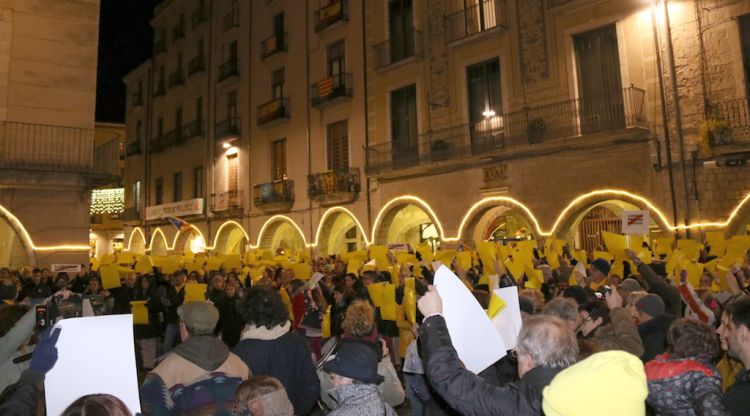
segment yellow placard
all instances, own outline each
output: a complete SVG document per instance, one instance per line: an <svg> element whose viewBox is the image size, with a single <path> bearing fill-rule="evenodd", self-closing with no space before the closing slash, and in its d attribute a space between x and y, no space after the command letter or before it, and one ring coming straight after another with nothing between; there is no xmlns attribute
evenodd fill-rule
<svg viewBox="0 0 750 416"><path fill-rule="evenodd" d="M494 273L494 262L496 261L497 253L496 243L489 241L477 241L476 244L478 257L482 262L484 268L485 274L491 271L490 274Z"/></svg>
<svg viewBox="0 0 750 416"><path fill-rule="evenodd" d="M153 265L149 256L141 256L138 260L135 267L135 271L142 274L147 274L152 272Z"/></svg>
<svg viewBox="0 0 750 416"><path fill-rule="evenodd" d="M383 288L386 284L384 281L379 283L374 283L367 286L368 292L370 299L375 307L381 307L383 302Z"/></svg>
<svg viewBox="0 0 750 416"><path fill-rule="evenodd" d="M100 263L99 259L93 257L89 259L89 260L91 271L98 271L101 264Z"/></svg>
<svg viewBox="0 0 750 416"><path fill-rule="evenodd" d="M149 325L149 317L148 310L146 305L146 301L130 301L131 308L131 312L133 316L133 323L136 325Z"/></svg>
<svg viewBox="0 0 750 416"><path fill-rule="evenodd" d="M370 259L372 259L388 261L387 255L389 251L388 247L380 245L373 245L369 247L369 255Z"/></svg>
<svg viewBox="0 0 750 416"><path fill-rule="evenodd" d="M395 293L396 285L390 284L384 284L383 287L381 305L381 317L383 320L394 321L396 320L396 308Z"/></svg>
<svg viewBox="0 0 750 416"><path fill-rule="evenodd" d="M415 265L419 263L415 255L407 252L400 252L396 254L397 263L402 264L406 264Z"/></svg>
<svg viewBox="0 0 750 416"><path fill-rule="evenodd" d="M186 269L188 273L193 272L198 272L202 271L202 264L196 263L198 262L190 261L192 262L187 262L184 264L184 268Z"/></svg>
<svg viewBox="0 0 750 416"><path fill-rule="evenodd" d="M543 282L544 284L543 274L541 270L535 269L529 264L525 264L525 272L527 279L525 286L527 288L537 289L541 289Z"/></svg>
<svg viewBox="0 0 750 416"><path fill-rule="evenodd" d="M522 279L525 267L525 264L519 259L514 257L511 259L506 259L505 264L507 269L513 276L518 282Z"/></svg>
<svg viewBox="0 0 750 416"><path fill-rule="evenodd" d="M350 259L347 265L347 273L351 273L357 275L358 275L360 267L364 264L362 260L354 258Z"/></svg>
<svg viewBox="0 0 750 416"><path fill-rule="evenodd" d="M687 282L694 288L698 288L700 285L700 278L703 272L704 265L701 263L697 263L684 258L681 263L680 269L687 271Z"/></svg>
<svg viewBox="0 0 750 416"><path fill-rule="evenodd" d="M195 301L205 301L206 298L207 284L197 283L187 283L185 286L185 292L184 303L187 303Z"/></svg>
<svg viewBox="0 0 750 416"><path fill-rule="evenodd" d="M416 293L415 286L415 278L413 277L406 277L404 283L405 287L410 289Z"/></svg>
<svg viewBox="0 0 750 416"><path fill-rule="evenodd" d="M416 296L415 291L411 288L405 286L404 291L403 305L407 319L412 324L416 323Z"/></svg>
<svg viewBox="0 0 750 416"><path fill-rule="evenodd" d="M629 247L626 237L623 235L613 233L605 231L602 231L601 234L603 240L606 246L608 252L615 257L626 257L625 249Z"/></svg>
<svg viewBox="0 0 750 416"><path fill-rule="evenodd" d="M327 338L331 337L331 308L330 304L327 308L322 320L321 326L322 338Z"/></svg>
<svg viewBox="0 0 750 416"><path fill-rule="evenodd" d="M700 255L703 245L697 241L692 239L681 239L677 241L677 248L681 250L685 258L689 260L696 261L699 259Z"/></svg>
<svg viewBox="0 0 750 416"><path fill-rule="evenodd" d="M513 251L511 247L507 245L498 244L497 246L497 250L498 260L503 261L512 255Z"/></svg>
<svg viewBox="0 0 750 416"><path fill-rule="evenodd" d="M312 269L310 264L302 263L295 263L291 265L291 269L294 273L295 278L303 280L309 280L312 276Z"/></svg>
<svg viewBox="0 0 750 416"><path fill-rule="evenodd" d="M161 269L162 273L169 274L173 273L180 269L180 258L176 256L171 256L162 264Z"/></svg>
<svg viewBox="0 0 750 416"><path fill-rule="evenodd" d="M102 283L102 288L107 289L116 288L121 286L119 269L117 265L108 264L100 267L99 272L101 277Z"/></svg>
<svg viewBox="0 0 750 416"><path fill-rule="evenodd" d="M663 237L655 239L654 244L654 254L659 256L663 255L667 255L671 254L673 250L672 245L674 238L672 237Z"/></svg>
<svg viewBox="0 0 750 416"><path fill-rule="evenodd" d="M450 267L452 262L456 255L457 251L455 250L438 250L435 255L435 259L440 262L447 267Z"/></svg>
<svg viewBox="0 0 750 416"><path fill-rule="evenodd" d="M498 296L496 294L492 293L488 307L487 311L488 315L491 319L493 318L507 306L505 302Z"/></svg>
<svg viewBox="0 0 750 416"><path fill-rule="evenodd" d="M744 257L750 247L750 236L734 236L726 241L726 250L727 254L738 255Z"/></svg>
<svg viewBox="0 0 750 416"><path fill-rule="evenodd" d="M713 256L722 257L726 254L727 244L726 240L724 236L724 232L720 231L710 231L706 233L706 241L709 247L709 254Z"/></svg>
<svg viewBox="0 0 750 416"><path fill-rule="evenodd" d="M221 269L221 266L223 262L223 259L219 257L212 257L207 259L206 264L206 270L209 271L217 271Z"/></svg>
<svg viewBox="0 0 750 416"><path fill-rule="evenodd" d="M610 252L604 251L594 251L593 253L593 257L594 259L601 258L610 262L615 258Z"/></svg>
<svg viewBox="0 0 750 416"><path fill-rule="evenodd" d="M679 249L675 249L666 259L665 271L669 275L677 277L675 273L676 268L681 265L683 260L685 257L683 252Z"/></svg>
<svg viewBox="0 0 750 416"><path fill-rule="evenodd" d="M586 250L573 250L572 249L571 254L575 260L585 266L587 265L587 254Z"/></svg>
<svg viewBox="0 0 750 416"><path fill-rule="evenodd" d="M233 254L234 255L229 255L224 259L223 264L223 268L226 270L237 269L241 269L242 267L242 263L241 259L239 255Z"/></svg>
<svg viewBox="0 0 750 416"><path fill-rule="evenodd" d="M456 262L462 269L467 270L471 269L472 263L472 253L469 251L461 251L456 254Z"/></svg>
<svg viewBox="0 0 750 416"><path fill-rule="evenodd" d="M117 254L117 263L120 264L131 264L135 262L135 260L134 253L130 252L121 252Z"/></svg>

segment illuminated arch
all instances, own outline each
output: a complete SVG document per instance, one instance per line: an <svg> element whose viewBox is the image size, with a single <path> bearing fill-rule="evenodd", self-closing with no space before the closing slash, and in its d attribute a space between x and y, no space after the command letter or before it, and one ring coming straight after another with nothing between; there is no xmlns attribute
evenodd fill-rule
<svg viewBox="0 0 750 416"><path fill-rule="evenodd" d="M493 212L497 214L501 211L511 210L533 227L532 232L543 236L544 234L536 218L528 207L512 197L497 196L499 197L488 197L481 200L474 204L467 212L460 223L456 240L477 239L477 225L481 225L482 220L488 218L487 215ZM451 240L446 238L445 240Z"/></svg>
<svg viewBox="0 0 750 416"><path fill-rule="evenodd" d="M318 249L320 253L331 254L341 253L345 251L345 233L353 227L356 227L358 246L363 245L368 245L367 234L362 225L352 212L343 207L334 207L329 209L324 213L319 222L316 234L315 245Z"/></svg>
<svg viewBox="0 0 750 416"><path fill-rule="evenodd" d="M28 260L32 260L36 263L36 255L32 251L58 251L62 252L81 251L90 251L91 247L88 245L82 245L68 244L49 246L39 246L35 245L30 235L20 220L7 209L0 204L0 217L9 223L11 228L15 231L22 242L26 251L31 253Z"/></svg>
<svg viewBox="0 0 750 416"><path fill-rule="evenodd" d="M135 227L131 232L129 238L127 248L123 251L128 251L139 254L145 254L148 249L149 249L146 245L146 239L145 235L140 227Z"/></svg>
<svg viewBox="0 0 750 416"><path fill-rule="evenodd" d="M295 249L301 249L309 246L302 230L291 218L283 215L275 215L267 220L262 227L259 233L257 247L266 249L270 249L274 251L279 248L282 243L288 248Z"/></svg>
<svg viewBox="0 0 750 416"><path fill-rule="evenodd" d="M197 246L202 249L197 251L205 251L207 245L203 235L198 228L191 226L193 230L191 231L178 231L174 239L171 249L177 254L183 254L194 253L192 247L197 239Z"/></svg>
<svg viewBox="0 0 750 416"><path fill-rule="evenodd" d="M154 231L151 237L149 245L150 254L160 256L166 256L171 248L168 244L167 239L164 233L161 229L157 227Z"/></svg>
<svg viewBox="0 0 750 416"><path fill-rule="evenodd" d="M0 210L0 264L13 267L29 265L36 265L36 257L33 248L33 244L28 237L28 234L24 234L26 231L20 221L14 221L8 216L9 212L5 210ZM22 255L23 259L18 259L19 255Z"/></svg>
<svg viewBox="0 0 750 416"><path fill-rule="evenodd" d="M707 226L718 227L726 227L725 233L729 236L736 235L745 235L749 232L746 227L750 224L750 198L750 193L744 197L730 213L726 221L724 222L720 222L708 223Z"/></svg>
<svg viewBox="0 0 750 416"><path fill-rule="evenodd" d="M244 251L244 247L250 240L248 235L239 223L230 220L223 223L219 228L214 238L212 247L216 252L224 254L240 254Z"/></svg>
<svg viewBox="0 0 750 416"><path fill-rule="evenodd" d="M635 209L648 210L651 215L651 220L663 231L674 231L676 227L672 226L664 213L649 200L636 194L621 190L598 190L580 196L571 201L559 215L554 223L552 229L545 235L558 234L562 234L570 231L571 227L587 212L596 207L606 203L613 204L620 204L630 209Z"/></svg>
<svg viewBox="0 0 750 416"><path fill-rule="evenodd" d="M380 211L373 225L372 234L370 241L371 244L383 244L396 241L388 234L393 234L392 227L394 220L398 220L397 216L406 209L413 207L425 214L421 219L426 219L436 227L437 237L443 241L447 241L442 225L437 216L428 203L418 197L412 196L403 196L390 200ZM401 227L405 229L416 225L420 218L414 218L405 221ZM457 240L455 238L450 240Z"/></svg>

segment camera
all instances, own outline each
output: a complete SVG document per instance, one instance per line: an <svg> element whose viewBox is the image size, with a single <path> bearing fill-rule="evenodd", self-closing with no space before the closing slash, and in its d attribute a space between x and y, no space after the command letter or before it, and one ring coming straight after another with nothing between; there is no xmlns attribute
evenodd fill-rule
<svg viewBox="0 0 750 416"><path fill-rule="evenodd" d="M43 330L56 323L58 320L82 316L82 299L80 295L70 296L67 300L61 295L54 295L46 305L37 305L35 310L36 314L36 329Z"/></svg>

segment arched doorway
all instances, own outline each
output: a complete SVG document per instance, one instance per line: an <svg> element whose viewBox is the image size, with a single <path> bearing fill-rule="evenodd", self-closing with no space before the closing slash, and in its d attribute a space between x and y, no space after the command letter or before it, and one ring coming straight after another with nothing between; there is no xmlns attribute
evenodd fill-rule
<svg viewBox="0 0 750 416"><path fill-rule="evenodd" d="M261 249L270 249L274 254L285 255L298 252L306 247L304 238L300 229L290 220L286 218L271 219L263 228L259 237L259 245Z"/></svg>
<svg viewBox="0 0 750 416"><path fill-rule="evenodd" d="M461 231L460 239L475 241L513 241L531 239L536 238L536 232L528 218L523 214L511 206L503 205L491 205L475 212Z"/></svg>
<svg viewBox="0 0 750 416"><path fill-rule="evenodd" d="M138 226L131 231L131 233L128 242L128 251L133 253L140 254L146 254L146 240L142 230Z"/></svg>
<svg viewBox="0 0 750 416"><path fill-rule="evenodd" d="M435 249L439 246L440 238L439 232L433 219L422 207L412 203L406 203L392 207L383 217L375 234L374 244L403 243L407 243L416 248L419 244L428 243Z"/></svg>
<svg viewBox="0 0 750 416"><path fill-rule="evenodd" d="M242 254L245 252L248 241L248 237L243 228L237 223L233 221L229 221L221 225L214 239L214 249L217 253L226 254Z"/></svg>
<svg viewBox="0 0 750 416"><path fill-rule="evenodd" d="M350 212L342 210L332 211L337 209L332 207L323 217L318 229L317 238L317 246L319 254L333 255L348 252L359 250L365 247L365 238L363 229Z"/></svg>
<svg viewBox="0 0 750 416"><path fill-rule="evenodd" d="M157 228L152 235L150 245L150 254L157 256L164 256L168 255L168 246L166 238L164 234L161 229Z"/></svg>
<svg viewBox="0 0 750 416"><path fill-rule="evenodd" d="M177 254L187 255L191 253L193 254L205 252L206 243L202 235L194 229L190 231L180 231L176 237L176 242L172 250Z"/></svg>
<svg viewBox="0 0 750 416"><path fill-rule="evenodd" d="M568 220L567 226L563 226L557 234L559 238L574 242L576 246L589 252L601 249L604 245L601 235L602 230L614 233L621 233L623 211L638 210L644 209L630 202L614 199L610 199L593 204L579 211ZM664 231L652 213L649 226L649 240L657 237L664 236Z"/></svg>

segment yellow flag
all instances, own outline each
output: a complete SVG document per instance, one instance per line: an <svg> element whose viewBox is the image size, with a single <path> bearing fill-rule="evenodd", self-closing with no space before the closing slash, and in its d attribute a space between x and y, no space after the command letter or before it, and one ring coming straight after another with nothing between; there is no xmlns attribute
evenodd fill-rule
<svg viewBox="0 0 750 416"><path fill-rule="evenodd" d="M102 289L108 289L120 287L121 285L119 274L119 269L117 265L108 264L100 267L99 271L101 276L102 284Z"/></svg>
<svg viewBox="0 0 750 416"><path fill-rule="evenodd" d="M322 334L322 338L331 338L331 308L330 304L327 308L322 320L321 327Z"/></svg>
<svg viewBox="0 0 750 416"><path fill-rule="evenodd" d="M487 312L491 320L493 318L507 306L505 302L498 296L493 292L491 296Z"/></svg>
<svg viewBox="0 0 750 416"><path fill-rule="evenodd" d="M146 301L130 301L131 308L131 312L133 316L133 323L136 325L149 325L149 319L148 310L146 306Z"/></svg>

